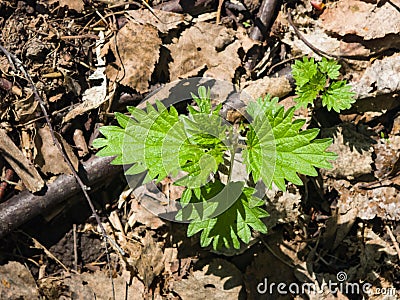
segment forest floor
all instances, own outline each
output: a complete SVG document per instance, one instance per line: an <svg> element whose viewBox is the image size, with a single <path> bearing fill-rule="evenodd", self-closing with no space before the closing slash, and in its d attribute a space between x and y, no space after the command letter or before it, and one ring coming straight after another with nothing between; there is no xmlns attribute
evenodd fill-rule
<svg viewBox="0 0 400 300"><path fill-rule="evenodd" d="M213 0L163 1L43 0L16 1L0 0L0 114L0 299L345 299L400 299L400 0L366 0L310 1ZM244 245L237 251L218 251L201 247L198 235L188 238L186 234L187 225L165 220L145 208L146 198L152 191L142 188L139 193L135 185L124 176L122 167L108 166L109 160L96 158L92 141L100 136L99 126L115 124L114 112L127 113L126 106L138 106L154 92L167 92L165 99L178 96L174 103L190 99L189 85L199 78L209 77L234 87L254 98L271 95L287 108L295 104L295 86L291 71L292 63L305 55L318 61L323 57L336 59L341 66L340 77L351 85L356 101L351 108L338 113L319 107L298 109L295 117L307 120L305 128L320 127L320 136L334 138L330 150L338 154L331 170L318 170L318 177L302 177L303 185L287 184L287 191L269 190L265 196L268 233L254 235L249 247ZM162 180L157 186L171 201L181 198L182 190L172 180ZM88 191L100 220L95 218L74 177L75 171L91 189ZM232 125L238 121L242 107L227 108L225 116ZM105 243L98 221L116 244ZM174 94L174 88L181 86L186 95ZM54 143L55 138L64 150L63 155Z"/></svg>

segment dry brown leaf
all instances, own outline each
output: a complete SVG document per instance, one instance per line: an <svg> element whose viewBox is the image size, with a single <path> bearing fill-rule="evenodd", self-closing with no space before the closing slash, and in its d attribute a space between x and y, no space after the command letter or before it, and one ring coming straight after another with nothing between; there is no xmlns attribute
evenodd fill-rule
<svg viewBox="0 0 400 300"><path fill-rule="evenodd" d="M154 183L150 182L135 189L133 193L134 193L135 197L140 204L140 210L144 213L140 212L137 216L139 220L143 220L147 224L151 226L155 226L159 227L164 224L165 224L158 216L168 220L175 220L175 215L177 211L180 207L178 202L169 200L164 193L162 193ZM143 211L147 209L147 214ZM136 221L133 218L132 221Z"/></svg>
<svg viewBox="0 0 400 300"><path fill-rule="evenodd" d="M29 89L24 89L25 94L26 94L30 95L25 98L17 101L15 103L14 112L15 110L16 121L23 123L35 118L35 114L34 114L37 109L39 109L39 103L35 98L31 90Z"/></svg>
<svg viewBox="0 0 400 300"><path fill-rule="evenodd" d="M378 8L376 4L367 3L366 1L350 0L342 0L333 3L332 7L327 7L324 12L320 17L324 29L328 31L342 36L349 35L356 35L366 40L382 38L389 34L394 34L399 42L400 22L399 13L395 6L387 2L382 6Z"/></svg>
<svg viewBox="0 0 400 300"><path fill-rule="evenodd" d="M371 164L373 163L372 157L373 147L372 149L373 140L365 135L357 131L355 127L350 124L344 123L331 128L322 130L321 133L322 137L333 137L333 143L327 150L335 152L338 156L338 158L332 162L333 168L330 170L324 170L323 173L336 178L344 178L352 180L353 179L372 172L372 168Z"/></svg>
<svg viewBox="0 0 400 300"><path fill-rule="evenodd" d="M107 100L106 95L106 86L105 82L99 86L94 86L88 89L83 93L82 98L83 102L67 113L67 114L63 119L63 123L67 122L79 115L81 115L88 111L89 111L98 107L102 104Z"/></svg>
<svg viewBox="0 0 400 300"><path fill-rule="evenodd" d="M355 222L359 212L359 207L356 202L352 201L345 203L338 201L337 210L332 212L332 216L328 221L326 225L327 229L323 236L323 244L326 249L332 250L337 248L343 241L348 234ZM343 188L343 195L349 195L348 190ZM341 182L339 179L337 182Z"/></svg>
<svg viewBox="0 0 400 300"><path fill-rule="evenodd" d="M173 248L169 247L164 249L164 268L166 273L170 275L171 275L179 270L178 250L177 248Z"/></svg>
<svg viewBox="0 0 400 300"><path fill-rule="evenodd" d="M41 190L45 184L39 173L27 158L23 154L14 143L8 136L5 130L0 129L0 152L5 159L20 178L28 190L32 192L36 192Z"/></svg>
<svg viewBox="0 0 400 300"><path fill-rule="evenodd" d="M99 271L98 272L92 273L72 274L63 280L63 284L72 295L77 295L71 299L91 299L108 300L113 298L111 281L108 273ZM127 285L126 280L121 276L117 276L113 281L115 293L115 299L125 299L140 300L144 299L145 289L144 284L134 277L131 284Z"/></svg>
<svg viewBox="0 0 400 300"><path fill-rule="evenodd" d="M20 146L24 155L29 161L33 161L35 156L37 155L37 149L35 148L34 141L34 137L36 133L36 128L35 124L27 124L27 125L22 128L21 127L20 142Z"/></svg>
<svg viewBox="0 0 400 300"><path fill-rule="evenodd" d="M64 95L64 93L60 93L58 94L57 94L53 96L49 97L48 101L53 103L59 101Z"/></svg>
<svg viewBox="0 0 400 300"><path fill-rule="evenodd" d="M2 56L0 59L0 70L3 74L7 74L9 73L10 63L7 57L6 56Z"/></svg>
<svg viewBox="0 0 400 300"><path fill-rule="evenodd" d="M166 177L159 183L161 186L161 190L166 196L169 201L175 201L181 198L183 191L184 193L185 187L174 185L174 181L178 180L170 177Z"/></svg>
<svg viewBox="0 0 400 300"><path fill-rule="evenodd" d="M382 186L372 187L368 189L362 188L362 183L351 187L349 183L343 180L333 180L331 186L338 191L340 198L337 205L342 213L344 214L351 211L356 213L357 217L364 220L370 220L376 217L378 217L384 220L400 220L400 195L399 190L395 187L389 186L386 184Z"/></svg>
<svg viewBox="0 0 400 300"><path fill-rule="evenodd" d="M137 201L136 199L132 201L131 210L130 208L128 223L130 227L134 226L136 222L140 223L151 229L157 229L165 225L165 222L161 220L158 216L154 214L149 211L139 203L139 202L142 199L138 198L139 201Z"/></svg>
<svg viewBox="0 0 400 300"><path fill-rule="evenodd" d="M39 128L36 136L35 137L35 143L38 153L35 159L35 163L40 166L43 173L56 175L61 174L72 174L72 172L58 149L54 144L51 135L49 127L45 126L46 127ZM61 143L65 150L75 170L78 170L79 161L73 151L71 146L57 133L55 133L57 139Z"/></svg>
<svg viewBox="0 0 400 300"><path fill-rule="evenodd" d="M249 50L255 46L260 47L262 46L260 42L257 41L250 38L248 33L246 29L241 27L238 27L235 33L237 37L241 44L241 46L243 49L244 53L248 53Z"/></svg>
<svg viewBox="0 0 400 300"><path fill-rule="evenodd" d="M376 169L374 173L376 178L382 179L387 176L396 174L398 171L397 167L400 156L400 136L389 136L388 140L381 140L376 144L374 146L376 156L375 161L375 165Z"/></svg>
<svg viewBox="0 0 400 300"><path fill-rule="evenodd" d="M83 11L84 7L84 1L82 0L45 0L48 4L52 4L58 2L60 7L68 6L68 8L74 10L79 13Z"/></svg>
<svg viewBox="0 0 400 300"><path fill-rule="evenodd" d="M236 69L242 64L238 54L241 44L236 38L233 30L217 25L203 22L199 22L183 32L178 41L167 46L171 53L172 60L169 64L170 74L170 80L173 81L182 78L192 77L204 72L204 75L217 79L231 82L235 75Z"/></svg>
<svg viewBox="0 0 400 300"><path fill-rule="evenodd" d="M301 213L299 209L300 208L301 196L299 189L295 185L290 185L286 191L282 192L272 189L267 190L266 193L268 199L266 203L266 210L271 215L264 220L268 228L272 228L279 224L291 223L296 224Z"/></svg>
<svg viewBox="0 0 400 300"><path fill-rule="evenodd" d="M67 113L67 115L63 119L63 123L67 122L79 115L96 108L103 104L107 100L106 95L106 81L104 80L101 85L92 87L86 90L85 91L82 96L82 100L83 102Z"/></svg>
<svg viewBox="0 0 400 300"><path fill-rule="evenodd" d="M142 241L143 246L141 254L139 258L134 265L137 270L138 274L147 288L150 286L156 276L160 275L164 267L164 257L163 252L161 248L161 244L156 242L152 237L150 232L146 230L146 234Z"/></svg>
<svg viewBox="0 0 400 300"><path fill-rule="evenodd" d="M292 88L289 81L284 75L280 77L265 77L254 81L246 82L244 85L243 92L249 94L253 99L257 99L259 97L265 97L268 93L272 97L278 97L280 98L285 96L291 92Z"/></svg>
<svg viewBox="0 0 400 300"><path fill-rule="evenodd" d="M104 66L106 63L101 54L102 46L104 42L104 34L101 30L99 33L99 38L96 42L96 53L98 66L94 72L89 76L88 80L94 80L101 83L99 85L95 85L85 90L82 96L82 103L73 109L63 118L63 122L67 122L71 119L88 111L94 109L98 107L105 102L108 98L106 97L107 93L107 82L106 77L104 73L106 69Z"/></svg>
<svg viewBox="0 0 400 300"><path fill-rule="evenodd" d="M360 80L352 84L352 90L357 93L357 99L361 99L365 98L374 97L382 95L394 93L400 91L400 57L399 53L389 57L386 57L381 60L375 60L370 67L367 68L363 74ZM385 109L390 109L387 104Z"/></svg>
<svg viewBox="0 0 400 300"><path fill-rule="evenodd" d="M357 190L352 191L353 197L346 198L341 196L341 201L351 202L355 202L359 210L358 217L365 220L369 220L378 217L384 220L393 220L400 221L400 195L399 190L394 187L386 187L380 187L365 191L361 191Z"/></svg>
<svg viewBox="0 0 400 300"><path fill-rule="evenodd" d="M193 275L189 275L188 278L180 281L176 281L172 283L172 290L180 296L182 300L197 300L210 299L210 294L212 299L218 300L235 299L239 299L239 294L242 288L242 277L240 271L231 263L222 259L215 259L201 269L203 270L194 271Z"/></svg>
<svg viewBox="0 0 400 300"><path fill-rule="evenodd" d="M366 227L365 226L364 237L366 239L365 246L366 246L365 250L367 255L367 261L376 260L376 266L374 267L379 267L381 264L381 255L387 254L394 257L397 256L397 252L391 243L382 239L379 235L374 232L372 228Z"/></svg>
<svg viewBox="0 0 400 300"><path fill-rule="evenodd" d="M148 24L142 25L129 21L123 28L118 31L115 44L115 39L111 39L104 48L112 51L116 61L115 63L109 63L106 68L106 76L112 81L118 81L120 84L128 86L143 94L148 91L149 83L156 64L159 59L159 54L161 43L161 39L159 38L157 29ZM103 52L104 55L108 54Z"/></svg>
<svg viewBox="0 0 400 300"><path fill-rule="evenodd" d="M392 135L400 135L400 114L399 112L395 118L394 117L393 126L391 132Z"/></svg>
<svg viewBox="0 0 400 300"><path fill-rule="evenodd" d="M353 42L349 42L341 41L335 38L329 36L319 25L319 23L315 23L313 27L309 27L301 28L302 34L305 39L313 45L319 49L327 53L334 55L355 55L367 57L372 53L360 43ZM285 44L292 46L292 51L293 55L310 55L314 57L319 57L319 55L317 54L305 44L302 40L298 38L294 31L290 28L285 34L283 40ZM357 65L361 64L357 62Z"/></svg>
<svg viewBox="0 0 400 300"><path fill-rule="evenodd" d="M34 278L26 267L20 263L11 261L5 265L0 266L0 299L20 299L22 300L39 299L39 295Z"/></svg>
<svg viewBox="0 0 400 300"><path fill-rule="evenodd" d="M183 256L181 250L178 254L178 248L165 248L163 262L164 260L164 273L168 274L171 280L182 280L182 278L187 276L189 271L190 266L192 261L192 257L186 257L182 258L179 256Z"/></svg>
<svg viewBox="0 0 400 300"><path fill-rule="evenodd" d="M162 33L168 33L170 30L179 28L179 26L188 24L188 23L193 18L188 15L181 14L155 9L153 8L154 14L148 9L142 9L140 10L133 10L125 12L130 16L137 22L142 25L147 24L151 25L158 29Z"/></svg>

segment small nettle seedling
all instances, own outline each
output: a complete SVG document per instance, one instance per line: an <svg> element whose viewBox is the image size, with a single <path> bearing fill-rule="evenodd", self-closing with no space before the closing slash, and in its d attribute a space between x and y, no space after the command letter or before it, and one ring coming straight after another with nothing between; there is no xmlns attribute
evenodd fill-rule
<svg viewBox="0 0 400 300"><path fill-rule="evenodd" d="M112 164L132 165L125 173L132 176L146 171L145 183L153 180L159 182L168 176L176 176L183 171L184 175L174 183L186 187L180 200L180 208L175 217L176 220L189 222L187 233L188 237L201 232L200 239L201 247L212 245L214 249L227 248L239 248L241 242L249 243L253 230L266 234L267 228L261 219L269 215L263 208L265 202L256 196L256 184L261 181L267 188L274 184L281 190L286 190L285 180L301 186L302 181L297 174L317 176L316 168L332 168L330 161L336 159L336 154L326 151L332 142L329 138L317 139L319 128L301 130L306 120L294 120L295 107L285 110L278 102L278 98L265 97L249 103L247 107L247 112L251 120L245 126L245 130L238 130L228 124L219 114L222 105L212 106L210 98L210 90L200 86L197 95L191 94L196 106L188 106L188 114L179 114L173 106L167 108L157 100L155 107L147 103L146 111L133 107L128 107L130 117L120 113L114 113L120 126L104 126L99 129L105 137L96 139L93 145L97 148L102 148L96 155L101 156L116 156ZM337 109L348 108L349 99L338 105L331 103L332 88L326 89L318 74L326 74L331 78L337 78L338 67L326 60L317 65L312 61L304 60L293 67L295 74L307 63L308 74L300 76L298 72L294 77L298 83L298 92L310 89L321 80L318 90L314 91L314 99L321 90L331 94L322 97L328 98L327 107ZM232 181L233 162L238 152L240 152L249 175L248 179L241 181ZM227 180L223 178L221 169L227 170ZM306 101L305 95L300 101Z"/></svg>
<svg viewBox="0 0 400 300"><path fill-rule="evenodd" d="M355 101L354 97L355 93L351 92L351 86L344 80L337 80L340 74L339 70L341 67L336 61L323 58L320 62L315 62L313 58L303 57L303 61L298 60L292 67L292 75L296 82L296 94L299 96L294 99L301 106L305 107L309 104L313 104L316 99L321 98L322 106L327 108L329 112L332 109L338 112L345 109L349 109Z"/></svg>

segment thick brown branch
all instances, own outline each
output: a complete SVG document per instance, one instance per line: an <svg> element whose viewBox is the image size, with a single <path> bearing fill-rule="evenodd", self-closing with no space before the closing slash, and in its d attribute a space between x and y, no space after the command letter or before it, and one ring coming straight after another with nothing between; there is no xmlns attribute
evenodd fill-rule
<svg viewBox="0 0 400 300"><path fill-rule="evenodd" d="M251 32L249 36L254 40L263 41L265 40L270 29L272 25L272 20L278 5L279 0L263 0L259 9L259 12L257 13L257 17L255 21L255 25Z"/></svg>
<svg viewBox="0 0 400 300"><path fill-rule="evenodd" d="M24 191L19 194L0 204L0 238L4 237L9 232L18 228L18 227L56 205L66 201L72 197L80 194L81 188L73 176L69 175L61 175L53 182L47 185L47 189L44 194L39 195L33 194L28 191ZM96 157L85 163L83 169L79 170L79 174L87 186L91 186L90 193L99 188L101 184L108 180L112 177L123 171L121 166L110 165L112 158L108 157L104 158L98 158Z"/></svg>
<svg viewBox="0 0 400 300"><path fill-rule="evenodd" d="M164 2L156 6L153 8L166 11L178 13L187 13L193 15L198 15L206 12L215 11L218 4L218 0L170 0L172 1Z"/></svg>

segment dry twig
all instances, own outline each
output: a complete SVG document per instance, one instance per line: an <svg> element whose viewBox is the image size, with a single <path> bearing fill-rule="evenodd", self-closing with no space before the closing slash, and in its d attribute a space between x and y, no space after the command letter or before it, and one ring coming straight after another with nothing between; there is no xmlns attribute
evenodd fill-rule
<svg viewBox="0 0 400 300"><path fill-rule="evenodd" d="M385 225L385 228L391 239L398 255L399 261L400 259L400 248L398 243L397 242L397 241L390 228L388 225Z"/></svg>
<svg viewBox="0 0 400 300"><path fill-rule="evenodd" d="M54 131L53 127L51 123L50 118L47 112L44 101L40 95L30 75L26 70L22 62L14 55L7 50L0 44L0 49L6 56L15 73L18 70L23 74L25 78L29 83L33 92L35 98L38 102L44 116L47 124L50 130L52 140L54 144L62 155L64 159L72 173L75 179L79 185L90 208L97 222L104 240L105 240L105 247L108 265L110 266L110 262L110 258L108 248L107 241L117 249L121 254L121 255L125 255L125 253L116 243L110 236L108 236L102 223L99 216L96 211L92 201L88 193L89 187L84 184L82 180L77 173L73 165L61 144L56 137ZM110 276L112 285L113 297L115 300L115 295L114 284L112 279L111 270L111 266L110 268Z"/></svg>
<svg viewBox="0 0 400 300"><path fill-rule="evenodd" d="M222 6L224 2L224 0L219 0L218 7L217 11L216 24L220 24L221 16Z"/></svg>
<svg viewBox="0 0 400 300"><path fill-rule="evenodd" d="M263 41L267 36L267 34L270 29L272 25L272 19L277 8L279 0L263 0L257 14L257 18L255 21L255 25L251 32L249 36L254 40Z"/></svg>
<svg viewBox="0 0 400 300"><path fill-rule="evenodd" d="M381 52L384 50L382 50L368 56L356 55L339 55L328 53L320 49L312 44L305 38L297 27L294 23L291 16L292 10L288 9L287 15L287 19L290 25L293 29L294 30L297 37L308 47L314 52L320 56L323 57L330 59L328 58L335 58L339 60L343 59L364 60L369 60L372 56L377 55Z"/></svg>
<svg viewBox="0 0 400 300"><path fill-rule="evenodd" d="M77 173L70 160L68 156L65 152L61 144L56 137L54 131L53 127L51 123L50 118L47 112L44 101L40 95L31 77L24 67L21 61L15 56L11 53L6 50L1 44L0 46L0 50L5 54L9 61L15 72L17 72L17 68L21 72L28 81L31 86L33 92L36 99L39 103L39 105L45 118L46 122L49 127L53 143L57 148L59 150L68 166L79 185L94 215L102 233L103 237L116 247L119 248L113 240L107 235L105 230L98 215L87 191L91 189L85 185ZM122 255L124 255L123 249L120 249Z"/></svg>

